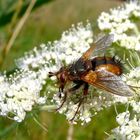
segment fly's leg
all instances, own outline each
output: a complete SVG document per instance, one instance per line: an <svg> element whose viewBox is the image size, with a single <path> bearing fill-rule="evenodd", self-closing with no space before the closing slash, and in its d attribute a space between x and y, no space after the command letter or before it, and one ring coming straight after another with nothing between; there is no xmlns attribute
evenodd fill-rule
<svg viewBox="0 0 140 140"><path fill-rule="evenodd" d="M86 96L88 94L89 84L87 83L85 83L84 88L83 95Z"/></svg>
<svg viewBox="0 0 140 140"><path fill-rule="evenodd" d="M60 99L62 95L60 94L63 93L64 88L64 84L61 84L59 87L59 91L58 96Z"/></svg>
<svg viewBox="0 0 140 140"><path fill-rule="evenodd" d="M85 98L81 98L78 105L77 109L73 117L71 118L73 119L70 119L71 122L75 119L76 115L77 114L82 103L84 99Z"/></svg>
<svg viewBox="0 0 140 140"><path fill-rule="evenodd" d="M80 98L77 109L73 117L70 121L73 121L75 119L76 115L78 112L80 107L83 102L85 97L88 93L89 84L87 83L84 84L83 94L82 98Z"/></svg>
<svg viewBox="0 0 140 140"><path fill-rule="evenodd" d="M63 106L67 98L67 94L68 93L64 92L64 96L63 100L61 104L56 110L57 111ZM60 98L61 94L61 92L59 96Z"/></svg>
<svg viewBox="0 0 140 140"><path fill-rule="evenodd" d="M83 83L77 83L76 85L69 89L64 92L64 96L63 100L61 104L56 110L58 111L64 104L67 98L67 94L73 92L81 87Z"/></svg>

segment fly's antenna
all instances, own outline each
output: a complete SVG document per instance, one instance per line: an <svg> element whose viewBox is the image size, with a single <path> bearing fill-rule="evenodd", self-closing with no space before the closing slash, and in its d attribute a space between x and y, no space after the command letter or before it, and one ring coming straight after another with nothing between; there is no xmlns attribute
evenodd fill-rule
<svg viewBox="0 0 140 140"><path fill-rule="evenodd" d="M51 77L56 75L56 73L50 72L49 71L48 77Z"/></svg>

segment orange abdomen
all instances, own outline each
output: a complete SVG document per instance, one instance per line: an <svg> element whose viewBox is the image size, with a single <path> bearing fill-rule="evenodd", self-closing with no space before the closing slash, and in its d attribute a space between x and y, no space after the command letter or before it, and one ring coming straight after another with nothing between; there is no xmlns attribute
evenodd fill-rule
<svg viewBox="0 0 140 140"><path fill-rule="evenodd" d="M92 60L92 64L93 70L99 70L103 69L110 72L115 74L116 75L121 75L122 73L122 68L120 63L117 59L116 61L115 58L109 57L97 57Z"/></svg>
<svg viewBox="0 0 140 140"><path fill-rule="evenodd" d="M115 74L116 75L121 75L122 73L121 69L119 69L121 68L115 65L109 64L102 64L104 65L97 66L95 70L99 70L103 69L110 72Z"/></svg>

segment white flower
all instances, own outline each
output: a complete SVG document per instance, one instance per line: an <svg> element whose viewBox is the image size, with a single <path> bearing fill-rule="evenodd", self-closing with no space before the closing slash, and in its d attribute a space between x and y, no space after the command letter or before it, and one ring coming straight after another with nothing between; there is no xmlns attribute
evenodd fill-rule
<svg viewBox="0 0 140 140"><path fill-rule="evenodd" d="M124 35L122 39L119 40L119 42L122 47L126 47L126 45L128 49L134 49L138 51L140 51L140 40L135 36L130 36Z"/></svg>
<svg viewBox="0 0 140 140"><path fill-rule="evenodd" d="M130 103L131 107L132 106L134 111L138 113L140 113L140 102L138 102L134 100L130 101Z"/></svg>
<svg viewBox="0 0 140 140"><path fill-rule="evenodd" d="M140 120L136 118L138 117L134 116L134 118L130 120L130 115L128 111L123 113L122 113L117 116L117 120L120 126L119 126L116 128L112 130L112 133L114 134L111 135L110 136L111 139L112 135L115 137L112 137L118 140L134 140L139 138L140 136Z"/></svg>
<svg viewBox="0 0 140 140"><path fill-rule="evenodd" d="M140 96L140 87L139 89L140 85L140 67L137 67L131 70L130 71L129 73L125 75L125 80L128 85L133 86L131 87L135 89L135 91L136 95L139 96Z"/></svg>
<svg viewBox="0 0 140 140"><path fill-rule="evenodd" d="M88 48L89 48L89 44L93 41L93 35L90 23L86 23L88 24L85 26L81 23L79 23L76 28L73 24L72 28L69 29L69 31L65 31L62 35L61 39L52 43L49 42L47 45L43 44L39 47L38 48L34 48L34 50L26 54L25 55L24 57L17 60L16 62L18 67L24 69L37 70L38 68L41 72L42 67L44 70L44 64L47 71L54 70L52 67L55 67L55 71L56 70L61 67L60 61L64 61L68 64L75 60L76 59Z"/></svg>
<svg viewBox="0 0 140 140"><path fill-rule="evenodd" d="M140 19L140 6L139 2L136 1L134 2L125 3L122 7L119 7L115 9L111 9L109 13L102 12L98 19L98 25L100 29L100 30L107 31L112 34L114 34L114 42L119 43L119 46L124 47L128 49L130 49L140 51L140 46L139 33L137 24L135 23L133 19L136 18ZM131 32L128 36L128 32L131 31L132 33ZM135 34L137 35L134 35Z"/></svg>
<svg viewBox="0 0 140 140"><path fill-rule="evenodd" d="M45 96L43 97L39 97L37 101L37 103L41 105L41 104L45 104L47 99L47 97Z"/></svg>
<svg viewBox="0 0 140 140"><path fill-rule="evenodd" d="M128 123L130 115L130 114L127 110L127 112L120 113L116 118L116 120L119 124L120 125Z"/></svg>
<svg viewBox="0 0 140 140"><path fill-rule="evenodd" d="M44 97L40 97L40 91L42 86L42 82L38 79L38 74L37 76L35 72L27 71L17 71L17 72L12 75L11 75L9 79L4 76L3 77L0 83L1 93L2 93L0 96L0 114L3 115L4 115L19 122L21 122L25 117L27 112L32 110L34 105L40 103L46 103L43 101L47 99Z"/></svg>
<svg viewBox="0 0 140 140"><path fill-rule="evenodd" d="M122 98L122 96L114 95L113 99L114 103L118 103L127 104L128 102L128 97L123 96Z"/></svg>
<svg viewBox="0 0 140 140"><path fill-rule="evenodd" d="M85 123L87 123L91 121L91 116L92 116L90 112L91 111L86 110L83 110L83 111L80 115L79 119L82 121L83 121L83 125L85 121Z"/></svg>

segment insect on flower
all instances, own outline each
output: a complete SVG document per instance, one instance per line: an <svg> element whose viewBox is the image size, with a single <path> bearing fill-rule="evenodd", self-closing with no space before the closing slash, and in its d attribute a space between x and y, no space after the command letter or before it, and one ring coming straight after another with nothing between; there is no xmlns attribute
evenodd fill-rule
<svg viewBox="0 0 140 140"><path fill-rule="evenodd" d="M76 61L72 63L67 66L61 67L59 71L52 73L54 72L49 72L49 77L54 76L56 76L59 84L59 93L63 92L64 94L63 102L62 103L58 109L60 109L63 105L67 98L67 94L71 93L77 90L82 86L83 86L83 94L80 99L78 103L78 107L73 118L70 120L73 120L79 109L84 99L84 98L88 93L89 85L93 85L92 86L108 92L114 94L122 96L132 96L133 92L129 86L124 82L121 80L120 76L122 73L122 67L120 63L115 57L109 57L105 56L99 57L94 55L96 54L106 50L111 44L113 40L113 35L105 35L97 41L91 44L91 47ZM74 82L74 86L68 89L65 89L66 84L70 82Z"/></svg>

